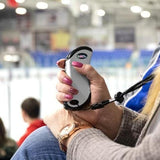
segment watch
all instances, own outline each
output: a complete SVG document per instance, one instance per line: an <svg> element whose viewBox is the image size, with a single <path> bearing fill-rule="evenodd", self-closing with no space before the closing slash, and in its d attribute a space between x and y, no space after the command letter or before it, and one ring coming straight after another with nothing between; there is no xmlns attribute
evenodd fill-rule
<svg viewBox="0 0 160 160"><path fill-rule="evenodd" d="M66 152L67 148L64 144L65 140L67 140L72 134L81 129L87 128L91 128L92 126L88 124L84 125L82 125L77 123L74 123L70 124L63 128L60 132L58 136L58 139L60 147L61 150Z"/></svg>

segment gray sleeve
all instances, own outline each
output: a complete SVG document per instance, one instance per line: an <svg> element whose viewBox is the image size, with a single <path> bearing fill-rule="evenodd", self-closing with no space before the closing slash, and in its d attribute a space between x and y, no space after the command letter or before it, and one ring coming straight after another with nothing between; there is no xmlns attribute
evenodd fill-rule
<svg viewBox="0 0 160 160"><path fill-rule="evenodd" d="M146 116L141 115L141 117L139 113L138 113L125 107L123 107L123 117L120 128L116 137L114 141L118 143L123 144L129 146L135 146L135 145L140 134L147 120ZM138 116L140 117L137 117Z"/></svg>
<svg viewBox="0 0 160 160"><path fill-rule="evenodd" d="M67 160L107 160L105 159L112 160L127 160L131 159L134 160L140 160L138 159L145 160L152 160L150 159L159 160L160 158L160 153L159 155L160 145L160 124L155 131L151 134L146 136L143 140L141 144L135 147L131 147L120 144L117 143L111 140L106 136L99 130L94 128L84 130L79 133L73 138L68 147L67 154Z"/></svg>

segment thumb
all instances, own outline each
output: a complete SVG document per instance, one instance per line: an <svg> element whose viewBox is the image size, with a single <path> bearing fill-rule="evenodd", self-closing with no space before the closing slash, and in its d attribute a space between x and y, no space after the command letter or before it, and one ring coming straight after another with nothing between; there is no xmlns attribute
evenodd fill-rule
<svg viewBox="0 0 160 160"><path fill-rule="evenodd" d="M100 76L101 77L98 73L92 66L88 64L84 64L80 62L74 61L72 63L72 67L73 65L75 69L81 74L87 77L88 80L92 82L96 82L99 81Z"/></svg>

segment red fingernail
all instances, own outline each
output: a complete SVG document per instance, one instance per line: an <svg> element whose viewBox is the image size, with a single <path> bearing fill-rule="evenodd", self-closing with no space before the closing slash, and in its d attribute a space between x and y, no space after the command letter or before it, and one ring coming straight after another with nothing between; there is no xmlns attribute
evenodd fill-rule
<svg viewBox="0 0 160 160"><path fill-rule="evenodd" d="M73 61L72 64L74 66L80 68L83 66L83 63L75 61Z"/></svg>
<svg viewBox="0 0 160 160"><path fill-rule="evenodd" d="M64 77L63 80L63 82L69 85L73 84L72 83L72 80L66 77Z"/></svg>
<svg viewBox="0 0 160 160"><path fill-rule="evenodd" d="M79 93L78 92L78 90L73 88L70 88L70 93L75 94Z"/></svg>
<svg viewBox="0 0 160 160"><path fill-rule="evenodd" d="M65 97L66 98L70 100L74 97L73 96L68 94L66 94Z"/></svg>

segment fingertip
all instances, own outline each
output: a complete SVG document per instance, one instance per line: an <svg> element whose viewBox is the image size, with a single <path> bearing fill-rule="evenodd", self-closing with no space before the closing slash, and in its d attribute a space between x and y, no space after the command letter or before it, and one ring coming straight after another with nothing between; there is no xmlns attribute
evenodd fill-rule
<svg viewBox="0 0 160 160"><path fill-rule="evenodd" d="M62 80L65 84L72 85L72 80L67 77L64 77Z"/></svg>
<svg viewBox="0 0 160 160"><path fill-rule="evenodd" d="M75 61L73 61L72 64L72 66L80 68L83 66L83 63Z"/></svg>
<svg viewBox="0 0 160 160"><path fill-rule="evenodd" d="M73 99L73 95L67 94L66 93L65 98L69 100Z"/></svg>
<svg viewBox="0 0 160 160"><path fill-rule="evenodd" d="M58 67L63 68L65 67L65 61L67 60L63 59L61 59L57 61L56 64Z"/></svg>

